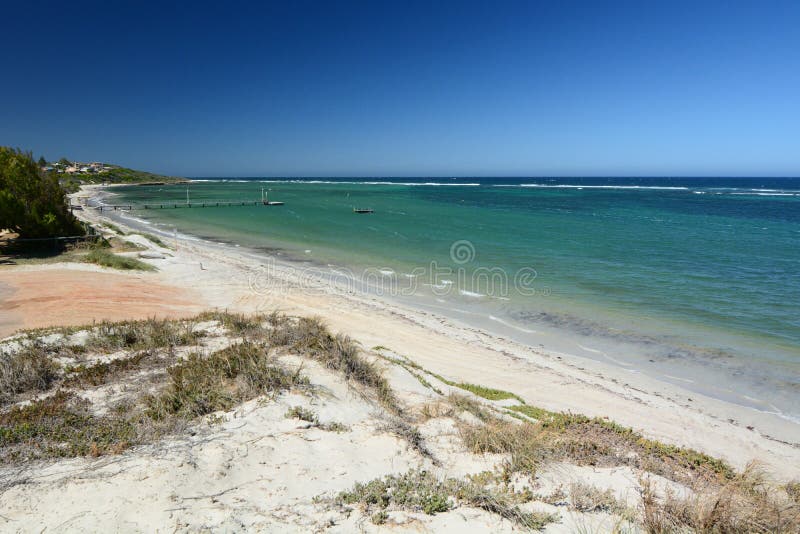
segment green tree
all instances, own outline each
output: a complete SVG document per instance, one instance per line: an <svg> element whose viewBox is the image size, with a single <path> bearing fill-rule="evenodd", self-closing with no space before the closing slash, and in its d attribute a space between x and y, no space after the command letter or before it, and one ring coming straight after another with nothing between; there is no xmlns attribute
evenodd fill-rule
<svg viewBox="0 0 800 534"><path fill-rule="evenodd" d="M79 235L84 233L81 225L69 211L64 191L55 175L41 171L31 154L6 147L0 147L0 229L9 229L26 238L63 236L68 235Z"/></svg>
<svg viewBox="0 0 800 534"><path fill-rule="evenodd" d="M63 157L59 159L59 163L66 166L70 166L73 164L66 158Z"/></svg>
<svg viewBox="0 0 800 534"><path fill-rule="evenodd" d="M47 164L47 163L46 159L42 156L41 155L38 161L38 165L41 167L45 167Z"/></svg>

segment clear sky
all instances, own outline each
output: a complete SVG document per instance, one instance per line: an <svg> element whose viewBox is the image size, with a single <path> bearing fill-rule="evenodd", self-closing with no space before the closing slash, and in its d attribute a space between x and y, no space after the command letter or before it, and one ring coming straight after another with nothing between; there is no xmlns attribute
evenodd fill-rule
<svg viewBox="0 0 800 534"><path fill-rule="evenodd" d="M800 175L800 1L717 2L556 2L347 2L215 3L188 2L176 7L167 2L43 2L28 0L2 4L0 31L0 144L20 147L51 159L101 160L152 171L187 176L385 176Z"/></svg>

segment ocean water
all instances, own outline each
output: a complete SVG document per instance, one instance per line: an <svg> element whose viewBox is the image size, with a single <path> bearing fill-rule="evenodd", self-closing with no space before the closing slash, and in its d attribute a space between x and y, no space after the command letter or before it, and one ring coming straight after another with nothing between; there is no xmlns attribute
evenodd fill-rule
<svg viewBox="0 0 800 534"><path fill-rule="evenodd" d="M260 251L266 261L272 256L338 280L356 280L355 288L457 318L532 345L603 361L633 372L643 372L700 392L800 422L800 179L727 178L723 179L577 179L254 179L198 181L187 187L190 201L260 200L263 187L271 200L284 201L284 206L134 211L131 215L149 223L154 231L194 235ZM141 204L161 201L186 202L187 186L141 186L115 189L115 202ZM354 214L352 207L374 208L374 214Z"/></svg>

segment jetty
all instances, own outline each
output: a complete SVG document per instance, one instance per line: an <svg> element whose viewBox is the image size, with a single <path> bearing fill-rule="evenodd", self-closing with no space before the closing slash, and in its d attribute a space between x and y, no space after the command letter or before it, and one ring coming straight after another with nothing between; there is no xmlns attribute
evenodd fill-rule
<svg viewBox="0 0 800 534"><path fill-rule="evenodd" d="M172 199L167 201L157 201L138 204L110 204L100 203L96 205L87 205L87 207L100 211L123 211L165 209L198 208L227 207L258 206L282 206L285 202L277 201L269 201L268 194L262 187L262 193L261 200L218 200L192 201L190 200L188 188L187 189L185 202L176 201ZM78 205L71 205L70 209L84 209Z"/></svg>
<svg viewBox="0 0 800 534"><path fill-rule="evenodd" d="M267 190L266 192L264 188L262 188L262 204L266 206L280 206L284 205L284 202L276 201L269 201L268 196L268 192Z"/></svg>
<svg viewBox="0 0 800 534"><path fill-rule="evenodd" d="M265 205L282 205L282 203L267 204L261 201L206 201L202 202L191 202L187 203L175 202L171 202L140 204L102 204L90 207L99 211L126 211L139 210L162 209L199 208L224 207L254 206Z"/></svg>

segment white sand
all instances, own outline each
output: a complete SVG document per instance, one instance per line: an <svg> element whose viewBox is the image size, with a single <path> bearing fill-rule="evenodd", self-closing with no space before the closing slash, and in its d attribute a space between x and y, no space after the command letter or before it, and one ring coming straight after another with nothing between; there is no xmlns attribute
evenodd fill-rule
<svg viewBox="0 0 800 534"><path fill-rule="evenodd" d="M421 428L426 444L439 465L411 448L407 442L387 429L388 416L380 407L364 398L339 375L306 358L284 354L281 364L311 378L311 393L287 392L273 399L257 398L229 412L214 413L225 421L199 424L182 436L97 459L81 458L0 468L0 531L18 532L53 530L74 532L141 531L320 531L341 532L390 530L394 532L513 532L517 526L495 514L465 506L434 515L391 510L385 525L378 527L360 507L342 507L325 500L361 482L414 469L428 470L440 477L460 477L498 468L505 455L476 455L466 452L457 434L454 417L469 418L467 413L444 415L428 420ZM611 488L635 507L639 488L638 475L629 468L600 469L553 463L540 475L536 488L541 496L579 481L602 489ZM548 526L546 532L573 532L580 527L599 532L611 529L620 519L606 513L585 514L541 502L533 502L522 506L561 515L561 520ZM384 362L386 374L401 404L412 412L441 397L402 368ZM99 414L109 402L116 402L118 391L147 387L147 370L118 383L107 384L82 392ZM286 417L287 409L299 406L313 411L321 424L336 422L348 426L343 432L328 431L305 421ZM214 351L232 342L204 325L197 325L217 336L203 340L203 350ZM674 484L659 478L658 485ZM98 358L86 354L89 362Z"/></svg>
<svg viewBox="0 0 800 534"><path fill-rule="evenodd" d="M753 459L763 463L774 475L784 479L800 477L800 426L777 416L686 391L677 386L595 361L563 354L552 354L513 342L427 312L412 309L374 297L335 291L321 283L311 291L303 288L296 271L275 264L268 270L263 267L264 261L231 247L194 240L178 240L178 250L160 250L171 254L163 260L146 260L160 269L151 277L163 284L200 292L208 305L233 311L282 311L293 314L321 316L332 329L352 336L366 347L385 346L450 379L474 383L515 392L528 403L556 411L568 411L609 418L640 431L647 437L699 450L724 459L740 469ZM80 216L97 220L99 214L89 209ZM155 249L151 242L138 241Z"/></svg>

